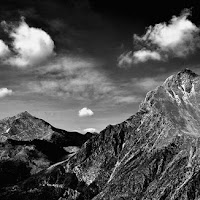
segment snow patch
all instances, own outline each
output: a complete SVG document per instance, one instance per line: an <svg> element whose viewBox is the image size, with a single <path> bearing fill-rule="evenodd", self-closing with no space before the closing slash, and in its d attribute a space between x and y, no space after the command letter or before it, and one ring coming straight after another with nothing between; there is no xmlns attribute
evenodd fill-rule
<svg viewBox="0 0 200 200"><path fill-rule="evenodd" d="M111 181L114 176L114 174L117 168L121 163L122 162L117 161L114 168L112 173L108 181L108 183Z"/></svg>
<svg viewBox="0 0 200 200"><path fill-rule="evenodd" d="M184 85L184 90L182 91L183 93L183 98L182 96L183 101L187 104L191 104L192 106L192 104L189 100L189 99L191 96L195 96L196 94L194 87L194 84L192 84L192 87L190 93L189 93L185 91L185 87Z"/></svg>
<svg viewBox="0 0 200 200"><path fill-rule="evenodd" d="M5 132L6 133L8 133L10 129L9 127Z"/></svg>

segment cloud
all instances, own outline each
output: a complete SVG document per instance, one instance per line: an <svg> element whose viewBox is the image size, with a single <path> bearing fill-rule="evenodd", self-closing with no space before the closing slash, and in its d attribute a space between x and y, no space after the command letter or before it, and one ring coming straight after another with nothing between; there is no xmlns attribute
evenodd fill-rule
<svg viewBox="0 0 200 200"><path fill-rule="evenodd" d="M90 109L86 107L85 107L80 110L79 111L79 117L85 117L94 115L93 111Z"/></svg>
<svg viewBox="0 0 200 200"><path fill-rule="evenodd" d="M90 58L73 56L71 55L61 56L54 57L54 61L51 60L50 63L46 63L44 66L40 66L31 70L33 70L32 74L34 74L35 80L24 83L29 91L36 93L40 93L44 95L50 96L63 99L77 101L89 104L92 102L96 104L106 105L131 104L138 103L141 99L141 95L133 94L135 86L134 83L127 87L123 87L123 83L120 80L118 81L112 79L107 72L102 69L102 63L96 60Z"/></svg>
<svg viewBox="0 0 200 200"><path fill-rule="evenodd" d="M98 131L94 128L87 128L82 131L85 133L89 132L92 133L96 132Z"/></svg>
<svg viewBox="0 0 200 200"><path fill-rule="evenodd" d="M142 101L142 98L136 95L131 95L129 96L116 96L113 98L113 102L116 102L118 104L125 104L138 103Z"/></svg>
<svg viewBox="0 0 200 200"><path fill-rule="evenodd" d="M176 57L183 58L187 56L192 53L194 53L196 49L200 47L200 38L199 36L200 28L198 27L187 18L191 14L189 10L184 10L180 16L173 16L171 20L170 20L168 24L164 22L157 24L154 26L149 26L146 32L143 36L139 36L134 33L134 44L142 47L140 50L128 52L127 54L122 54L119 58L118 62L118 66L122 67L126 67L140 62L145 62L149 60L165 61L171 57Z"/></svg>
<svg viewBox="0 0 200 200"><path fill-rule="evenodd" d="M149 60L158 60L158 61L162 60L162 58L161 56L158 52L145 49L142 49L138 51L133 52L131 51L127 52L129 53L124 53L119 56L118 61L118 66L121 67L128 67L133 64L136 64L141 62L145 62Z"/></svg>
<svg viewBox="0 0 200 200"><path fill-rule="evenodd" d="M14 92L12 90L5 88L0 88L0 98L2 98L6 96L10 95Z"/></svg>
<svg viewBox="0 0 200 200"><path fill-rule="evenodd" d="M90 69L96 65L98 64L94 61L94 60L86 58L84 58L76 56L67 55L62 57L57 57L57 59L50 63L39 69L40 70L40 74L43 73L43 74L50 73L48 74L57 72L66 74L70 75L75 73L77 71L81 72L81 70L85 70Z"/></svg>
<svg viewBox="0 0 200 200"><path fill-rule="evenodd" d="M10 52L10 51L8 47L3 41L4 40L0 40L0 58L3 58L7 56Z"/></svg>
<svg viewBox="0 0 200 200"><path fill-rule="evenodd" d="M199 28L189 20L187 18L190 14L191 13L187 10L187 11L183 12L179 17L173 16L171 20L168 25L165 23L156 24L154 27L149 27L146 34L142 37L136 37L136 39L147 41L150 41L151 43L155 44L163 51L173 51L174 54L179 57L185 56L185 52L187 54L191 52L189 51L194 51L196 47L194 43L196 34L199 33Z"/></svg>
<svg viewBox="0 0 200 200"><path fill-rule="evenodd" d="M22 67L31 66L39 64L44 61L50 56L54 53L54 43L50 36L44 31L42 29L31 27L25 22L23 18L22 17L22 21L20 22L19 26L12 26L11 32L7 27L9 26L5 21L4 23L4 27L7 31L10 37L13 39L12 46L15 55L13 55L5 61L8 64L13 65L18 67Z"/></svg>
<svg viewBox="0 0 200 200"><path fill-rule="evenodd" d="M145 91L149 91L154 89L158 86L162 85L162 84L164 80L165 79L161 79L161 81L159 78L155 77L148 77L146 78L133 78L131 82L132 82L132 84L140 89L144 90Z"/></svg>
<svg viewBox="0 0 200 200"><path fill-rule="evenodd" d="M143 49L144 50L140 50L135 52L134 51L133 58L134 63L145 62L149 60L161 60L161 56L158 52L154 51L147 50Z"/></svg>
<svg viewBox="0 0 200 200"><path fill-rule="evenodd" d="M53 63L47 64L42 67L37 68L35 72L38 77L38 81L30 81L27 85L29 89L35 92L41 93L52 96L63 97L63 98L70 97L80 100L92 101L93 100L100 100L106 96L108 96L113 92L114 86L105 73L98 68L99 64L97 61L87 58L74 57L69 55L65 57L57 57Z"/></svg>
<svg viewBox="0 0 200 200"><path fill-rule="evenodd" d="M119 56L118 61L118 66L121 67L129 67L133 62L133 52L131 51L127 52L129 53L124 53Z"/></svg>

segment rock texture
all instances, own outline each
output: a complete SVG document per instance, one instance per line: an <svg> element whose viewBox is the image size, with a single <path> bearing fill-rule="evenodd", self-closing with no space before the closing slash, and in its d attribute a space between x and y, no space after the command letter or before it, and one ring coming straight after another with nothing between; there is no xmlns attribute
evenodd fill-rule
<svg viewBox="0 0 200 200"><path fill-rule="evenodd" d="M46 122L33 116L27 112L23 112L13 117L7 118L0 121L0 187L15 184L20 181L47 168L51 165L55 163L66 159L78 151L83 143L93 135L89 133L85 135L75 132L69 132L59 129L57 129Z"/></svg>
<svg viewBox="0 0 200 200"><path fill-rule="evenodd" d="M30 199L37 200L47 199L56 200L87 200L91 199L96 200L168 200L196 200L200 199L200 110L200 77L188 69L186 69L178 73L169 77L163 84L147 94L146 98L141 104L137 113L125 121L114 126L110 125L99 134L91 138L85 143L77 154L66 160L53 165L44 171L31 177L17 185L11 187L3 188L0 193L0 199L5 199L26 200Z"/></svg>

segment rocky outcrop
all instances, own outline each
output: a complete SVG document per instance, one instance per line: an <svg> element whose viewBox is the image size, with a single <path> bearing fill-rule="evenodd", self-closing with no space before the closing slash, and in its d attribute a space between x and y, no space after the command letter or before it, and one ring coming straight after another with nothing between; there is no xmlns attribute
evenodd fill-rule
<svg viewBox="0 0 200 200"><path fill-rule="evenodd" d="M200 134L200 77L188 69L187 69L169 77L163 84L147 94L146 98L141 104L137 113L125 121L114 126L110 125L94 137L92 137L85 143L77 154L66 160L51 166L43 172L32 177L14 187L8 188L4 188L1 192L0 199L35 199L83 200L87 200L91 199L96 200L120 200L124 199L129 200L148 200L152 199L159 200L169 199L171 200L192 199L196 200L200 198L200 142L199 138Z"/></svg>

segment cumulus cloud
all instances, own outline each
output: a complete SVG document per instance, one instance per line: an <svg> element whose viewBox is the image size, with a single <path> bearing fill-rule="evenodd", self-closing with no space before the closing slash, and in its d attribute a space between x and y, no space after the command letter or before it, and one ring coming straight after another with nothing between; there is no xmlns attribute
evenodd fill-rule
<svg viewBox="0 0 200 200"><path fill-rule="evenodd" d="M94 115L94 112L90 109L86 107L85 107L80 110L79 111L79 117L85 117Z"/></svg>
<svg viewBox="0 0 200 200"><path fill-rule="evenodd" d="M12 90L5 88L0 88L0 98L2 98L6 96L10 95L14 92Z"/></svg>
<svg viewBox="0 0 200 200"><path fill-rule="evenodd" d="M10 51L8 47L3 41L4 40L0 40L0 58L3 58L7 56L8 54L9 56Z"/></svg>
<svg viewBox="0 0 200 200"><path fill-rule="evenodd" d="M143 36L139 36L134 33L134 44L139 44L144 47L142 49L124 54L119 57L118 65L121 67L123 66L122 63L126 66L126 65L130 65L141 62L145 62L149 60L166 60L171 57L178 57L182 58L194 52L198 48L200 47L200 40L199 36L200 28L198 27L188 19L190 12L189 10L185 10L180 16L173 16L169 23L165 23L165 22L157 24L153 26L148 27L147 31Z"/></svg>
<svg viewBox="0 0 200 200"><path fill-rule="evenodd" d="M50 36L44 31L42 29L31 27L22 19L22 20L18 26L12 26L12 28L10 32L8 28L5 27L10 26L4 22L4 26L8 33L11 38L13 39L12 46L15 55L10 56L5 62L8 64L13 65L19 67L23 67L36 65L42 62L48 58L48 57L54 53L54 43ZM7 51L9 51L8 48Z"/></svg>
<svg viewBox="0 0 200 200"><path fill-rule="evenodd" d="M87 128L82 131L85 133L89 132L92 133L96 132L98 131L94 128Z"/></svg>
<svg viewBox="0 0 200 200"><path fill-rule="evenodd" d="M191 48L195 48L192 44L195 38L195 34L199 32L199 28L189 20L186 18L191 14L187 11L188 12L184 12L180 17L173 16L169 24L163 23L157 24L153 27L149 27L149 28L146 34L141 38L138 38L144 40L148 40L157 45L162 49L160 50L168 51L173 50L174 52L178 56L184 56L183 54L184 52L189 53L190 49ZM180 49L180 47L182 47L185 49ZM175 52L174 50L178 50L178 52ZM189 43L190 45L187 44Z"/></svg>

